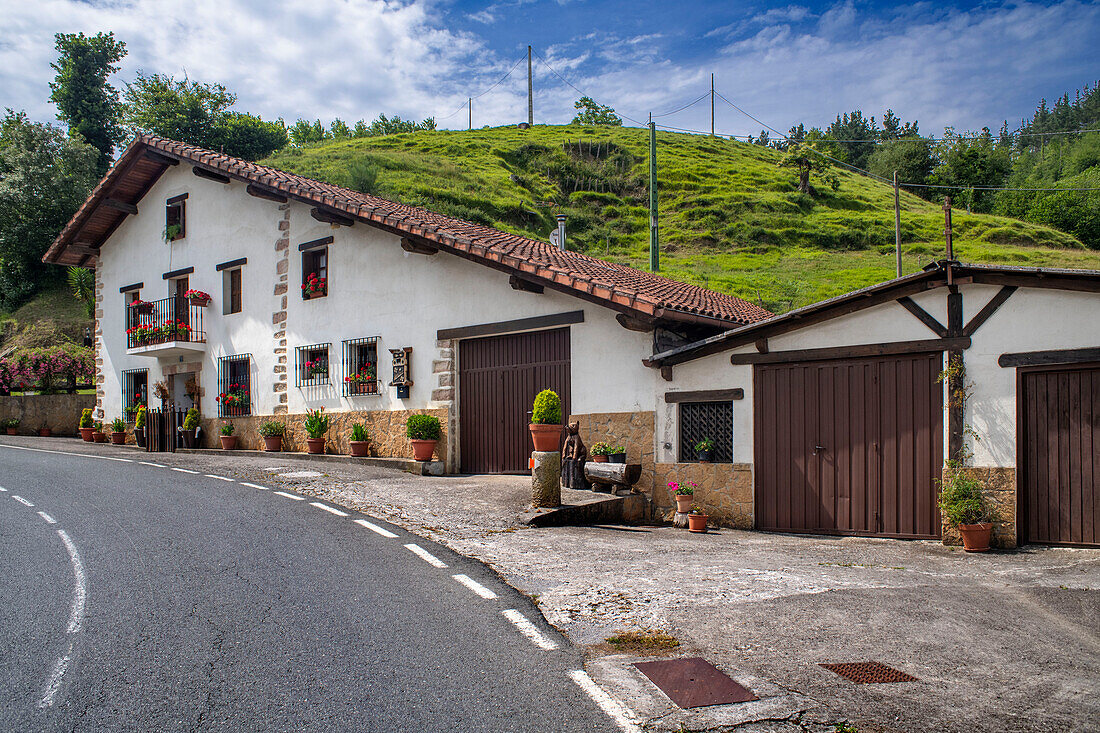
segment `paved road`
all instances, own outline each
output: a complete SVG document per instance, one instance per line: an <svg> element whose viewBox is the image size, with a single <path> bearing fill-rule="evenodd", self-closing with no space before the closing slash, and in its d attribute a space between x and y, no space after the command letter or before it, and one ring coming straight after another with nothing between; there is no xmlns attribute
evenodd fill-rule
<svg viewBox="0 0 1100 733"><path fill-rule="evenodd" d="M532 604L480 564L363 514L341 516L314 504L234 481L172 469L187 466L187 457L156 458L164 467L127 461L0 447L0 563L0 731L232 730L279 731L610 731L619 729L584 689L581 654L544 622ZM370 522L394 538L355 521Z"/></svg>

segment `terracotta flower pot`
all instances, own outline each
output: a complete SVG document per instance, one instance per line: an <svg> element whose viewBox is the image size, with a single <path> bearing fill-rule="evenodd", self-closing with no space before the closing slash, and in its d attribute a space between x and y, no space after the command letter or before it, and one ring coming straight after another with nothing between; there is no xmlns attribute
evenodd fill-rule
<svg viewBox="0 0 1100 733"><path fill-rule="evenodd" d="M111 433L111 443L115 445L124 445L126 441L126 431L119 432L113 431Z"/></svg>
<svg viewBox="0 0 1100 733"><path fill-rule="evenodd" d="M437 441L433 440L415 440L410 440L413 449L414 459L418 461L431 461Z"/></svg>
<svg viewBox="0 0 1100 733"><path fill-rule="evenodd" d="M707 529L708 515L694 514L688 514L688 524L690 532L699 533L706 533Z"/></svg>
<svg viewBox="0 0 1100 733"><path fill-rule="evenodd" d="M970 552L984 552L990 549L991 536L993 524L990 521L985 523L970 525L959 525L958 529L962 539L965 551Z"/></svg>
<svg viewBox="0 0 1100 733"><path fill-rule="evenodd" d="M95 429L90 427L86 428L81 427L83 428L79 428L80 435L85 442L93 442L94 438Z"/></svg>
<svg viewBox="0 0 1100 733"><path fill-rule="evenodd" d="M234 435L220 435L219 437L222 449L225 450L232 450L236 448L237 440L238 436Z"/></svg>
<svg viewBox="0 0 1100 733"><path fill-rule="evenodd" d="M40 428L38 432L40 437L52 437L52 430L49 428Z"/></svg>
<svg viewBox="0 0 1100 733"><path fill-rule="evenodd" d="M677 512L686 513L690 511L694 497L691 495L675 495L675 498L677 506Z"/></svg>
<svg viewBox="0 0 1100 733"><path fill-rule="evenodd" d="M264 436L263 438L265 446L265 451L272 452L276 452L281 451L282 445L282 436Z"/></svg>
<svg viewBox="0 0 1100 733"><path fill-rule="evenodd" d="M7 427L6 430L7 435L17 435L17 428L11 427Z"/></svg>
<svg viewBox="0 0 1100 733"><path fill-rule="evenodd" d="M366 457L368 452L369 441L349 441L351 456L356 457Z"/></svg>
<svg viewBox="0 0 1100 733"><path fill-rule="evenodd" d="M323 454L325 446L325 438L306 438L307 446L307 450L309 454Z"/></svg>
<svg viewBox="0 0 1100 733"><path fill-rule="evenodd" d="M95 443L106 443L108 440L108 435L104 432L93 432L93 439Z"/></svg>
<svg viewBox="0 0 1100 733"><path fill-rule="evenodd" d="M608 463L608 455L601 455L597 454L592 456L592 461L599 463Z"/></svg>
<svg viewBox="0 0 1100 733"><path fill-rule="evenodd" d="M529 424L529 426L535 451L542 452L552 452L560 450L562 438L562 425Z"/></svg>

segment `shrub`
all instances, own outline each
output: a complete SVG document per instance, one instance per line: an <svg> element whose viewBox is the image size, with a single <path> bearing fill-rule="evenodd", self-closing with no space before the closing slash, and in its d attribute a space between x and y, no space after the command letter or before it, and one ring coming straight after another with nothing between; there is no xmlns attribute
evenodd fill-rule
<svg viewBox="0 0 1100 733"><path fill-rule="evenodd" d="M612 448L607 444L603 442L597 442L591 447L590 452L593 455L601 455L605 456L611 454Z"/></svg>
<svg viewBox="0 0 1100 733"><path fill-rule="evenodd" d="M20 423L21 422L19 418L10 418L3 421L0 425L5 428L17 428Z"/></svg>
<svg viewBox="0 0 1100 733"><path fill-rule="evenodd" d="M441 428L440 421L434 416L420 414L416 414L409 417L406 424L406 434L409 439L414 440L438 440L441 436Z"/></svg>
<svg viewBox="0 0 1100 733"><path fill-rule="evenodd" d="M941 513L953 528L961 525L978 524L987 521L989 516L982 491L982 485L980 481L965 474L959 466L949 463L949 478L943 482L939 502Z"/></svg>
<svg viewBox="0 0 1100 733"><path fill-rule="evenodd" d="M561 424L561 402L559 397L554 391L547 389L539 392L534 401L532 415L532 422L535 424Z"/></svg>
<svg viewBox="0 0 1100 733"><path fill-rule="evenodd" d="M93 408L85 408L82 412L79 422L79 428L89 428L93 427Z"/></svg>
<svg viewBox="0 0 1100 733"><path fill-rule="evenodd" d="M234 424L231 422L226 422L221 426L220 431L221 436L231 436L234 434L235 428Z"/></svg>
<svg viewBox="0 0 1100 733"><path fill-rule="evenodd" d="M259 427L259 432L262 437L282 437L285 432L285 423L274 421L263 421Z"/></svg>
<svg viewBox="0 0 1100 733"><path fill-rule="evenodd" d="M708 451L713 450L715 445L715 441L709 437L705 437L695 445L695 451Z"/></svg>
<svg viewBox="0 0 1100 733"><path fill-rule="evenodd" d="M104 425L102 421L98 420L94 421L92 426L95 432L99 433L103 432L103 427Z"/></svg>
<svg viewBox="0 0 1100 733"><path fill-rule="evenodd" d="M309 410L307 407L307 416L304 421L304 426L308 434L311 439L322 439L330 426L330 418L325 414L323 406L317 410Z"/></svg>
<svg viewBox="0 0 1100 733"><path fill-rule="evenodd" d="M135 429L143 429L145 426L147 409L144 405L138 406L135 416Z"/></svg>
<svg viewBox="0 0 1100 733"><path fill-rule="evenodd" d="M124 420L120 417L114 419L111 425L112 427L112 431L118 433L125 432L126 426Z"/></svg>
<svg viewBox="0 0 1100 733"><path fill-rule="evenodd" d="M362 423L353 423L351 431L351 440L357 442L364 442L368 440L368 433L365 427Z"/></svg>
<svg viewBox="0 0 1100 733"><path fill-rule="evenodd" d="M191 430L196 429L199 425L200 417L200 413L198 409L192 406L187 412L184 419L183 426L183 430Z"/></svg>
<svg viewBox="0 0 1100 733"><path fill-rule="evenodd" d="M624 446L616 446L611 449L610 454L615 455L625 454L626 450Z"/></svg>

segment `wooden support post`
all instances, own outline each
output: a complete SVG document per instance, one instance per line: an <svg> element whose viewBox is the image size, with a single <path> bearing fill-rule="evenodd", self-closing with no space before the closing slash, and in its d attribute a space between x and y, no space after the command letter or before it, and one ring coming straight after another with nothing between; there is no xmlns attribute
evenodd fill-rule
<svg viewBox="0 0 1100 733"><path fill-rule="evenodd" d="M960 350L948 350L948 364L950 371L948 382L948 457L962 462L965 443L965 400L966 382L964 352ZM948 332L950 338L956 338L963 332L963 297L954 286L948 296Z"/></svg>
<svg viewBox="0 0 1100 733"><path fill-rule="evenodd" d="M893 174L894 204L895 234L896 264L896 277L901 278L903 273L901 246L900 213L900 205L899 188L898 171L895 170Z"/></svg>

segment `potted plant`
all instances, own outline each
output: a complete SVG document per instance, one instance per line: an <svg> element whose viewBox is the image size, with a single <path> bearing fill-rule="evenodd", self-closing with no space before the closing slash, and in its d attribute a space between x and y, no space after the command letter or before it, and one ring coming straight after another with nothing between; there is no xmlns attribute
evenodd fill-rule
<svg viewBox="0 0 1100 733"><path fill-rule="evenodd" d="M79 429L82 439L86 442L93 442L93 436L95 429L93 419L93 412L92 408L87 408L82 410L81 417L78 424Z"/></svg>
<svg viewBox="0 0 1100 733"><path fill-rule="evenodd" d="M307 407L307 416L304 421L304 426L309 437L307 439L308 453L313 454L323 454L325 446L325 436L330 424L330 419L324 412L324 406L317 410L309 410Z"/></svg>
<svg viewBox="0 0 1100 733"><path fill-rule="evenodd" d="M108 439L107 435L103 430L103 422L98 420L93 423L93 439L95 443L106 443Z"/></svg>
<svg viewBox="0 0 1100 733"><path fill-rule="evenodd" d="M696 444L695 449L698 462L703 463L710 463L711 461L715 444L714 440L709 437L705 437Z"/></svg>
<svg viewBox="0 0 1100 733"><path fill-rule="evenodd" d="M706 533L709 516L705 514L701 507L693 506L688 515L688 527L690 532L699 533Z"/></svg>
<svg viewBox="0 0 1100 733"><path fill-rule="evenodd" d="M147 315L152 314L154 306L153 303L138 299L129 304L133 312L142 315Z"/></svg>
<svg viewBox="0 0 1100 733"><path fill-rule="evenodd" d="M327 283L326 278L318 277L316 273L310 273L301 287L303 299L308 300L313 297L327 294Z"/></svg>
<svg viewBox="0 0 1100 733"><path fill-rule="evenodd" d="M406 434L412 445L415 461L431 461L437 442L441 436L441 428L440 421L435 416L420 414L414 414L409 417L406 424Z"/></svg>
<svg viewBox="0 0 1100 733"><path fill-rule="evenodd" d="M259 427L259 433L263 437L265 445L265 451L276 452L281 450L283 437L285 430L285 423L274 421L263 421Z"/></svg>
<svg viewBox="0 0 1100 733"><path fill-rule="evenodd" d="M535 451L544 452L558 451L561 445L562 427L561 402L559 396L551 390L547 389L537 393L534 401L532 413L532 421L529 426Z"/></svg>
<svg viewBox="0 0 1100 733"><path fill-rule="evenodd" d="M194 289L190 289L185 292L184 297L187 300L193 305L204 307L210 304L212 300L210 295L202 291Z"/></svg>
<svg viewBox="0 0 1100 733"><path fill-rule="evenodd" d="M40 437L51 437L52 433L52 429L47 425L43 425L43 426L39 428L38 432Z"/></svg>
<svg viewBox="0 0 1100 733"><path fill-rule="evenodd" d="M226 421L221 427L219 439L223 450L231 450L235 449L238 436L234 435L235 429L233 422Z"/></svg>
<svg viewBox="0 0 1100 733"><path fill-rule="evenodd" d="M114 419L112 423L111 442L115 445L124 445L126 441L126 425L124 420L120 417Z"/></svg>
<svg viewBox="0 0 1100 733"><path fill-rule="evenodd" d="M616 446L610 449L612 450L608 455L608 459L610 463L614 463L625 464L626 460L626 449L622 446Z"/></svg>
<svg viewBox="0 0 1100 733"><path fill-rule="evenodd" d="M5 420L3 424L6 431L7 435L16 435L18 426L20 423L20 418L10 418Z"/></svg>
<svg viewBox="0 0 1100 733"><path fill-rule="evenodd" d="M154 393L157 398L160 399L163 407L165 402L170 398L170 393L167 381L158 381L154 383Z"/></svg>
<svg viewBox="0 0 1100 733"><path fill-rule="evenodd" d="M692 482L686 482L682 485L674 481L670 481L667 486L672 490L677 506L677 513L687 513L690 511L694 495L694 491L698 486Z"/></svg>
<svg viewBox="0 0 1100 733"><path fill-rule="evenodd" d="M363 457L367 456L369 444L368 434L365 426L361 423L353 423L351 431L351 438L349 443L352 457Z"/></svg>
<svg viewBox="0 0 1100 733"><path fill-rule="evenodd" d="M243 414L247 414L247 409L250 405L250 397L247 384L230 383L228 391L220 393L216 399L216 401L223 405L225 412L231 416L239 416Z"/></svg>
<svg viewBox="0 0 1100 733"><path fill-rule="evenodd" d="M141 404L135 414L134 425L134 431L135 441L138 446L142 448L146 447L146 430L145 426L146 420L146 407Z"/></svg>
<svg viewBox="0 0 1100 733"><path fill-rule="evenodd" d="M192 407L187 410L182 427L183 442L185 448L196 448L196 433L200 423L200 415L199 411L196 407Z"/></svg>
<svg viewBox="0 0 1100 733"><path fill-rule="evenodd" d="M592 457L593 462L605 463L608 462L608 457L612 449L607 443L602 442L598 442L593 444L589 452Z"/></svg>
<svg viewBox="0 0 1100 733"><path fill-rule="evenodd" d="M961 466L952 461L948 463L949 476L942 484L939 502L941 513L951 527L958 528L966 552L982 552L990 550L992 525L982 491L982 485L980 481L965 474Z"/></svg>
<svg viewBox="0 0 1100 733"><path fill-rule="evenodd" d="M348 388L349 395L370 394L378 394L377 375L376 377L377 369L373 362L366 362L356 373L345 377L344 380Z"/></svg>

